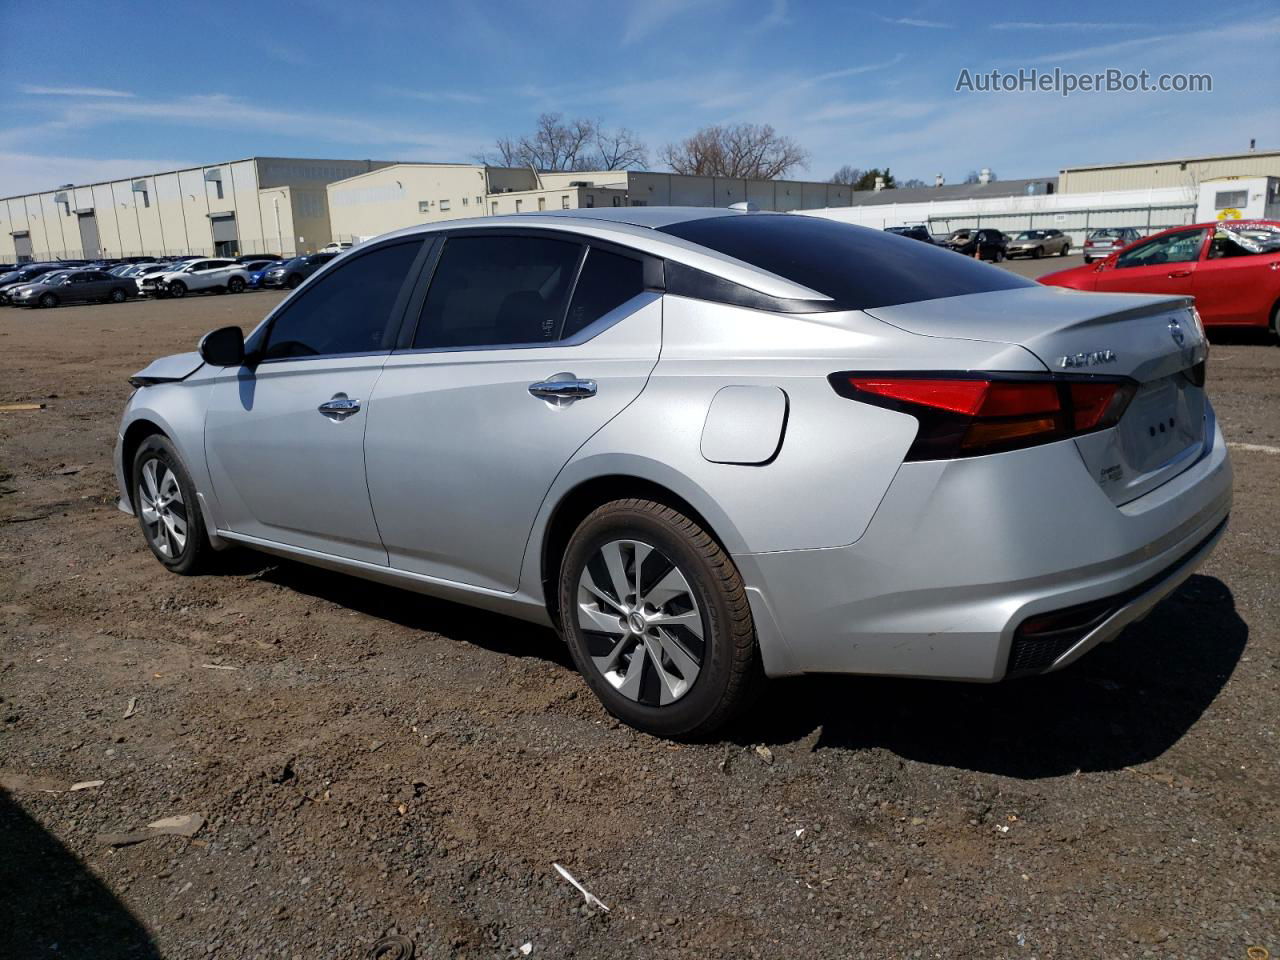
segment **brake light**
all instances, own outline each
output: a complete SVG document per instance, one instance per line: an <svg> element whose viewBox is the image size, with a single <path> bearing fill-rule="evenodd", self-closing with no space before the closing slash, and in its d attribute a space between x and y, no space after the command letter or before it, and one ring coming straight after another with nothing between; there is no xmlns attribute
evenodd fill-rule
<svg viewBox="0 0 1280 960"><path fill-rule="evenodd" d="M906 460L948 459L1000 452L1051 442L1115 426L1136 391L1136 383L1127 379L1044 375L1036 376L906 374L880 375L841 373L830 376L836 391L847 397L914 415L921 425Z"/></svg>

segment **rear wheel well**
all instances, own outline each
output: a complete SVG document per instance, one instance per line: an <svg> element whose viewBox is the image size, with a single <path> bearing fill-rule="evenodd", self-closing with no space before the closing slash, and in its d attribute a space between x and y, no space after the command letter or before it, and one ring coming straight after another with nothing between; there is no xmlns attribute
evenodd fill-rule
<svg viewBox="0 0 1280 960"><path fill-rule="evenodd" d="M689 502L661 484L635 477L623 475L611 475L588 480L569 491L559 502L550 517L542 543L541 558L542 585L546 606L553 623L559 628L559 581L562 560L570 538L579 525L592 511L611 501L630 498L651 500L677 510L696 523L724 549L724 544L708 522Z"/></svg>
<svg viewBox="0 0 1280 960"><path fill-rule="evenodd" d="M122 469L130 502L136 512L137 506L133 502L133 463L138 450L144 441L149 437L154 435L167 436L159 426L150 420L140 419L130 424L125 432L122 444Z"/></svg>

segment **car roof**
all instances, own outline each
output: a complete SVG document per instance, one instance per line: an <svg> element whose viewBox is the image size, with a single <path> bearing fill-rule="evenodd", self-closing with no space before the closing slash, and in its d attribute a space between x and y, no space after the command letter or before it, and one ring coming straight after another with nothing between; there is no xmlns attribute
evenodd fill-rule
<svg viewBox="0 0 1280 960"><path fill-rule="evenodd" d="M637 251L676 261L776 298L827 301L830 297L755 266L671 234L659 232L659 228L689 221L738 216L790 216L784 213L736 210L708 207L611 207L537 212L468 218L412 226L378 237L378 241L430 233L502 228L567 230L588 239L616 242ZM359 244L339 255L343 257L357 254L365 244Z"/></svg>

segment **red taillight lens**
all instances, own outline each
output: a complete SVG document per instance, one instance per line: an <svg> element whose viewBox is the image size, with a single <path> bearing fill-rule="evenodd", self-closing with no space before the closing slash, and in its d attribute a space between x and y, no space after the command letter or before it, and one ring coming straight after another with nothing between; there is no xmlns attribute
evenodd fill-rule
<svg viewBox="0 0 1280 960"><path fill-rule="evenodd" d="M967 375L963 376L832 374L831 383L844 396L913 414L921 424L908 456L909 460L944 459L1005 451L1062 439L1115 425L1137 388L1130 380L1047 376L1024 378Z"/></svg>

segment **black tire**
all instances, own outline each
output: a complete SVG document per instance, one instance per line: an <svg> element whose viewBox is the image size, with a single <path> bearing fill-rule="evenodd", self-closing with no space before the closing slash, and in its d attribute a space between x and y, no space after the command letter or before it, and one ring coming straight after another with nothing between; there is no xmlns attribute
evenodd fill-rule
<svg viewBox="0 0 1280 960"><path fill-rule="evenodd" d="M732 560L708 532L673 508L649 500L627 499L606 503L585 518L571 537L562 562L558 588L563 633L579 672L610 713L632 726L661 737L701 738L725 724L750 700L762 676L752 617L744 585ZM608 543L635 539L652 547L673 565L688 584L690 597L700 612L703 641L699 671L686 692L664 706L628 698L612 685L592 660L591 643L609 642L602 633L585 633L579 620L579 583L587 566ZM652 659L643 665L651 671L652 678Z"/></svg>
<svg viewBox="0 0 1280 960"><path fill-rule="evenodd" d="M1041 259L1044 255L1044 251L1043 247L1037 246L1033 250L1031 255L1033 259Z"/></svg>
<svg viewBox="0 0 1280 960"><path fill-rule="evenodd" d="M176 299L180 299L186 296L188 290L185 284L180 281L174 281L168 285L166 292L168 296Z"/></svg>
<svg viewBox="0 0 1280 960"><path fill-rule="evenodd" d="M1276 342L1277 346L1280 346L1280 300L1273 307L1270 320L1270 330Z"/></svg>
<svg viewBox="0 0 1280 960"><path fill-rule="evenodd" d="M155 433L143 441L133 459L131 497L143 536L153 555L170 571L180 575L194 575L207 571L211 563L213 551L209 541L193 484L176 450L166 437ZM179 548L173 538L165 534L166 523L161 519L149 523L145 504L150 498L143 486L149 482L145 471L150 462L156 463L155 479L164 480L166 470L172 475L180 491L180 499L165 504L165 510L185 523L185 541Z"/></svg>
<svg viewBox="0 0 1280 960"><path fill-rule="evenodd" d="M288 278L286 284L287 288L291 290L297 288L303 282L303 278L297 274L291 274Z"/></svg>
<svg viewBox="0 0 1280 960"><path fill-rule="evenodd" d="M228 293L237 294L244 292L245 287L245 281L239 277L233 277L228 281L227 288Z"/></svg>
<svg viewBox="0 0 1280 960"><path fill-rule="evenodd" d="M38 306L45 308L52 308L58 306L59 300L53 293L44 293L38 300Z"/></svg>
<svg viewBox="0 0 1280 960"><path fill-rule="evenodd" d="M1070 243L1068 242L1063 245L1058 254L1060 257L1064 257L1068 255L1070 251Z"/></svg>
<svg viewBox="0 0 1280 960"><path fill-rule="evenodd" d="M114 288L111 292L108 298L111 303L124 303L127 299L127 294L125 290L121 288Z"/></svg>
<svg viewBox="0 0 1280 960"><path fill-rule="evenodd" d="M1083 264L1088 265L1093 262L1093 258L1086 256L1083 259Z"/></svg>

